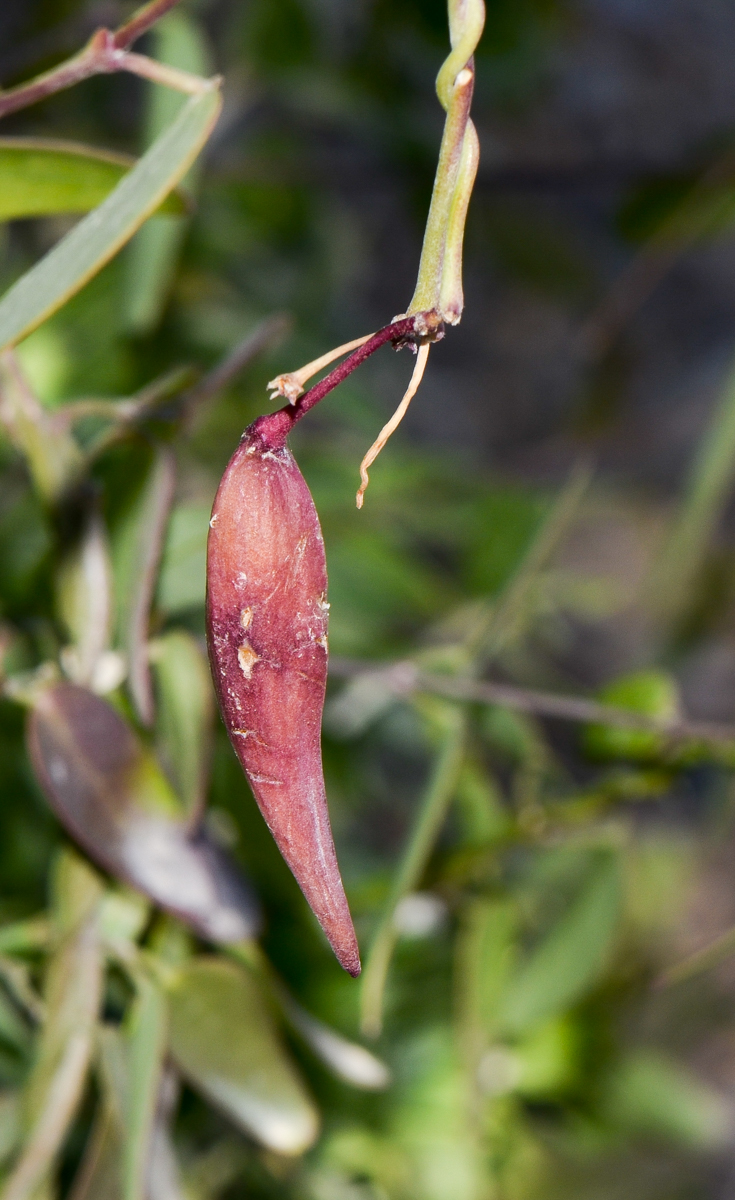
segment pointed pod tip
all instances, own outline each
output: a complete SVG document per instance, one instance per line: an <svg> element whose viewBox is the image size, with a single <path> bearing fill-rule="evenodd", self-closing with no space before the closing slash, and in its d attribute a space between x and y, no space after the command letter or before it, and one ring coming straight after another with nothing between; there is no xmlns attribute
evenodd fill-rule
<svg viewBox="0 0 735 1200"><path fill-rule="evenodd" d="M349 931L340 932L340 936L327 936L336 958L345 971L356 979L361 973L361 963L358 944L351 921Z"/></svg>
<svg viewBox="0 0 735 1200"><path fill-rule="evenodd" d="M361 962L359 956L360 955L341 958L339 960L344 969L354 978L358 978L361 973Z"/></svg>

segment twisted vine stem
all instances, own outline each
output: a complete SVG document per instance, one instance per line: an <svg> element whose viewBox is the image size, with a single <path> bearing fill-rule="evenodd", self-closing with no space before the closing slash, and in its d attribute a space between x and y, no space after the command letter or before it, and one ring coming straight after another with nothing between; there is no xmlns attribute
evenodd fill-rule
<svg viewBox="0 0 735 1200"><path fill-rule="evenodd" d="M458 324L463 308L462 269L462 249L466 215L479 161L479 143L470 112L475 77L473 56L484 27L485 13L483 0L448 0L448 8L451 51L440 70L436 82L437 95L446 113L445 124L423 245L416 289L407 314L434 310L442 320L450 324Z"/></svg>

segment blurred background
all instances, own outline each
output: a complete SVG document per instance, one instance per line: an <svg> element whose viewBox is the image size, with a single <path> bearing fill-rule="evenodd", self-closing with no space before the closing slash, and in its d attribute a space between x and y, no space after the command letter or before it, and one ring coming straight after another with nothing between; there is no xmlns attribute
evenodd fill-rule
<svg viewBox="0 0 735 1200"><path fill-rule="evenodd" d="M183 1197L357 1200L715 1199L735 1197L735 808L735 635L735 149L735 7L722 0L488 0L473 109L483 153L465 239L465 317L432 352L424 382L402 426L373 468L363 512L354 509L359 460L400 398L413 362L384 349L300 424L291 441L322 518L329 567L332 673L325 719L325 768L337 848L362 948L369 948L452 720L466 721L461 760L446 794L448 812L422 875L398 907L381 1038L370 1046L392 1072L391 1086L370 1094L337 1080L296 1037L283 1035L321 1118L321 1134L304 1155L284 1157L183 1084L171 1118ZM265 381L390 320L412 296L443 120L433 83L448 46L442 0L187 0L136 48L193 72L224 74L224 113L185 185L196 199L188 217L156 216L84 290L18 347L22 370L47 411L83 397L126 397L180 363L207 370L265 318L283 314L281 332L225 390L201 406L176 444L176 487L151 626L155 638L180 629L202 644L206 529L217 481L244 427L269 406ZM299 1002L346 1037L359 1040L359 986L341 973L271 842L221 727L216 728L207 824L249 876L264 908L263 949ZM22 459L7 437L0 441L0 613L16 671L56 658L67 640L53 583L67 535L34 492ZM0 702L0 919L11 925L46 909L51 867L65 839L28 767L20 707ZM134 77L98 77L4 120L3 136L55 137L140 155L180 102ZM529 691L602 698L655 718L710 723L682 738L550 718L538 711L405 694L368 668L412 659L428 671L454 671L452 655L475 628L475 674ZM116 26L130 10L120 2L5 0L0 11L0 79L6 88L70 55L99 25ZM150 463L150 434L141 429L100 457L93 471L114 559ZM0 225L3 291L79 219L55 216ZM96 1092L92 1084L61 1156L56 1195L107 1200L108 1192L76 1192ZM0 1023L0 1080L6 1096L22 1086L34 1050ZM43 986L43 952L23 958L32 986ZM108 1020L121 1010L113 978Z"/></svg>

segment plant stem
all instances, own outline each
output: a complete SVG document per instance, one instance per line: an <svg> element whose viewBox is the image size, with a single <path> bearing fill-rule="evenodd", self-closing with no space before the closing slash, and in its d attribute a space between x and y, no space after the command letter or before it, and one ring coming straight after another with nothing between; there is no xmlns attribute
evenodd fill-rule
<svg viewBox="0 0 735 1200"><path fill-rule="evenodd" d="M481 681L422 671L411 661L399 662L380 667L333 657L330 661L330 675L339 678L353 678L363 675L383 682L387 690L398 697L406 697L418 692L430 693L459 701L495 705L547 718L655 732L665 737L670 744L685 740L695 741L717 746L732 746L735 742L735 726L682 719L665 723L651 716L597 701L592 698L539 691L491 681Z"/></svg>
<svg viewBox="0 0 735 1200"><path fill-rule="evenodd" d="M293 403L304 391L303 385L316 374L337 359L346 355L369 341L374 334L370 333L334 348L306 364L294 372L285 372L276 377L265 386L271 393L270 399L274 400L279 396L283 396Z"/></svg>
<svg viewBox="0 0 735 1200"><path fill-rule="evenodd" d="M464 233L467 213L479 163L479 142L473 122L469 120L466 127L455 189L452 197L447 221L444 253L438 309L449 324L456 324L460 320L464 304L462 281L462 268Z"/></svg>
<svg viewBox="0 0 735 1200"><path fill-rule="evenodd" d="M0 93L0 118L20 109L38 102L56 92L73 86L99 72L100 47L104 45L104 35L99 30L80 52L56 67L38 76L29 82Z"/></svg>
<svg viewBox="0 0 735 1200"><path fill-rule="evenodd" d="M150 0L150 2L141 6L126 23L119 27L114 35L114 43L116 48L122 50L126 49L136 40L156 23L161 17L178 4L181 0Z"/></svg>
<svg viewBox="0 0 735 1200"><path fill-rule="evenodd" d="M123 69L162 86L190 95L195 95L212 88L212 81L168 65L146 56L135 53L124 53L119 69Z"/></svg>
<svg viewBox="0 0 735 1200"><path fill-rule="evenodd" d="M462 707L447 712L444 739L425 793L420 804L418 815L394 878L382 917L369 950L363 976L361 995L361 1030L367 1036L376 1037L381 1033L384 991L389 967L398 934L395 922L395 911L400 901L417 887L425 870L453 794L463 760L468 716Z"/></svg>
<svg viewBox="0 0 735 1200"><path fill-rule="evenodd" d="M474 84L474 52L483 29L485 16L483 0L448 0L448 9L451 51L441 68L436 81L437 95L447 114L424 239L416 289L407 312L435 309L451 325L460 320L462 309L461 256L465 220L479 155L479 144L469 116Z"/></svg>
<svg viewBox="0 0 735 1200"><path fill-rule="evenodd" d="M474 71L469 67L461 71L448 108L423 244L416 289L407 311L412 313L434 309L440 312L440 298L447 232L454 193L459 173L463 146L470 110L474 81Z"/></svg>
<svg viewBox="0 0 735 1200"><path fill-rule="evenodd" d="M441 336L441 322L434 312L424 312L402 318L380 329L313 387L296 400L273 413L258 418L248 429L248 435L258 437L266 449L277 449L283 446L294 424L343 381L375 351L388 342L398 345L425 339L435 340Z"/></svg>
<svg viewBox="0 0 735 1200"><path fill-rule="evenodd" d="M0 91L0 118L42 100L55 93L73 86L97 74L107 74L126 70L160 84L188 94L196 94L214 86L215 82L165 65L145 56L127 52L126 47L145 32L179 0L154 0L115 33L103 28L96 31L85 47L74 56L28 82L6 91Z"/></svg>

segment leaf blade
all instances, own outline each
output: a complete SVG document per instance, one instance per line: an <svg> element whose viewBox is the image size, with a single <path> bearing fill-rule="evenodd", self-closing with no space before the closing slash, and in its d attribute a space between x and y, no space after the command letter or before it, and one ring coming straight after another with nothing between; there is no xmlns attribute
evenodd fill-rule
<svg viewBox="0 0 735 1200"><path fill-rule="evenodd" d="M154 757L146 751L118 712L94 693L72 684L57 684L38 694L27 732L33 770L48 801L67 831L94 861L215 942L235 942L256 934L260 919L257 902L231 860L203 834L190 835L181 808Z"/></svg>
<svg viewBox="0 0 735 1200"><path fill-rule="evenodd" d="M172 986L170 994L170 1050L176 1064L189 1081L243 1129L271 1149L286 1155L300 1154L312 1144L318 1133L318 1114L277 1037L269 1013L253 973L222 959L202 956L187 966Z"/></svg>
<svg viewBox="0 0 735 1200"><path fill-rule="evenodd" d="M0 301L0 348L16 344L59 308L111 259L162 201L186 172L205 142L219 114L221 99L219 89L213 85L189 100L173 123L99 207L89 214L42 259L8 290Z"/></svg>
<svg viewBox="0 0 735 1200"><path fill-rule="evenodd" d="M590 880L570 908L520 970L508 987L501 1010L501 1020L505 1029L514 1034L521 1033L569 1008L594 984L603 969L617 926L621 903L621 889L619 864L614 853L607 853Z"/></svg>
<svg viewBox="0 0 735 1200"><path fill-rule="evenodd" d="M41 138L0 138L0 221L64 214L86 213L99 205L136 164L136 158L75 142ZM185 213L187 206L181 194L173 191L160 207L160 212L179 215Z"/></svg>

